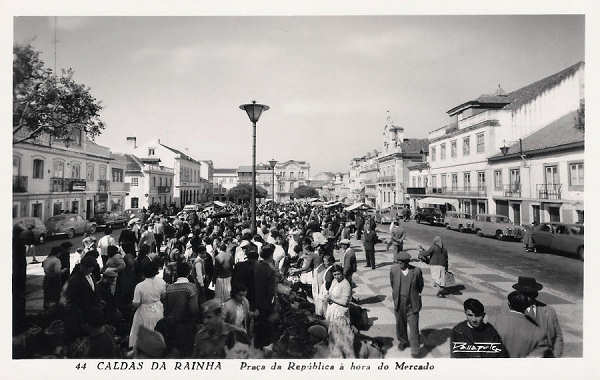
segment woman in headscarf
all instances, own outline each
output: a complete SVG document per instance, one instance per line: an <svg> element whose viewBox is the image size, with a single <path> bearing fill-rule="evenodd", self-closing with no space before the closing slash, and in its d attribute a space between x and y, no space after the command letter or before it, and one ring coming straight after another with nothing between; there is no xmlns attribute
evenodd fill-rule
<svg viewBox="0 0 600 380"><path fill-rule="evenodd" d="M448 252L444 245L440 236L436 236L433 240L433 244L428 250L424 250L423 247L419 247L421 251L420 255L425 261L429 263L431 276L432 286L440 288L437 294L437 297L444 298L446 293L445 286L446 288L446 272L448 269Z"/></svg>

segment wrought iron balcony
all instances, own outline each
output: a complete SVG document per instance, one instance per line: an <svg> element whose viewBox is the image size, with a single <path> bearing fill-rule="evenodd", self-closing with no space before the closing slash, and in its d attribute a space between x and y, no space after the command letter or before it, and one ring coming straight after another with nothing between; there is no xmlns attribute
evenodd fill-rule
<svg viewBox="0 0 600 380"><path fill-rule="evenodd" d="M54 177L50 179L50 192L63 192L82 191L86 190L86 179L62 178L58 178Z"/></svg>
<svg viewBox="0 0 600 380"><path fill-rule="evenodd" d="M487 195L487 190L485 186L472 186L470 187L428 187L426 191L428 195L429 194L440 194L462 196L472 196L483 197Z"/></svg>
<svg viewBox="0 0 600 380"><path fill-rule="evenodd" d="M13 174L13 193L24 193L28 191L28 177L26 176L14 176Z"/></svg>
<svg viewBox="0 0 600 380"><path fill-rule="evenodd" d="M561 184L537 184L536 186L538 197L538 199L557 200L561 200Z"/></svg>
<svg viewBox="0 0 600 380"><path fill-rule="evenodd" d="M379 183L383 183L394 182L396 181L396 177L395 175L391 175L389 176L378 176L377 179Z"/></svg>
<svg viewBox="0 0 600 380"><path fill-rule="evenodd" d="M520 198L521 196L521 187L520 183L516 183L518 184L512 184L504 185L503 190L505 198L506 197L516 197Z"/></svg>
<svg viewBox="0 0 600 380"><path fill-rule="evenodd" d="M97 191L100 192L106 192L110 191L110 182L107 180L98 179L97 182L98 182L98 186Z"/></svg>

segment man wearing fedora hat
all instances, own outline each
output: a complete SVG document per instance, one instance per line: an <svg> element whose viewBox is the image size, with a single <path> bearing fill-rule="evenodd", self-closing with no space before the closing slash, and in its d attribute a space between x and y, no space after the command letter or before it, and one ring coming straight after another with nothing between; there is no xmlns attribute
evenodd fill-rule
<svg viewBox="0 0 600 380"><path fill-rule="evenodd" d="M349 239L342 239L339 244L340 248L344 251L343 261L343 275L352 286L352 279L353 273L357 272L357 266L356 255L354 251L350 246L351 244Z"/></svg>
<svg viewBox="0 0 600 380"><path fill-rule="evenodd" d="M534 279L536 278L519 276L517 283L511 286L516 290L528 296L531 302L531 306L527 308L526 313L541 329L545 331L547 337L554 357L562 357L564 343L562 331L558 319L557 314L554 308L541 302L537 298L539 291L544 287Z"/></svg>
<svg viewBox="0 0 600 380"><path fill-rule="evenodd" d="M396 264L391 267L390 274L390 280L394 302L394 306L396 322L396 334L399 342L398 349L402 351L410 344L412 357L421 357L419 333L419 313L422 306L421 295L424 285L422 273L420 269L410 265L411 256L406 251L400 251L395 257ZM408 326L408 335L407 332L407 324Z"/></svg>

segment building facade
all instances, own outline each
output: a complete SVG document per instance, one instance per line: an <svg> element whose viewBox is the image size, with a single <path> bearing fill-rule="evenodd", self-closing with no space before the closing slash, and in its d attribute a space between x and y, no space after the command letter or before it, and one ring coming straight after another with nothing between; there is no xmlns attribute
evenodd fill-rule
<svg viewBox="0 0 600 380"><path fill-rule="evenodd" d="M13 217L29 216L38 217L43 221L52 216L65 212L73 212L87 219L93 218L95 214L112 210L120 211L125 203L124 197L128 190L120 175L124 163L112 156L109 148L96 144L85 136L83 132L77 129L66 140L57 140L47 135L43 135L33 140L13 145Z"/></svg>
<svg viewBox="0 0 600 380"><path fill-rule="evenodd" d="M213 171L213 194L216 200L225 200L227 191L234 187L238 184L238 178L237 169L223 168L215 168Z"/></svg>
<svg viewBox="0 0 600 380"><path fill-rule="evenodd" d="M133 155L125 155L127 162L125 177L130 189L126 199L127 208L148 208L152 206L168 207L174 204L174 169L160 165L160 161L152 158L141 159Z"/></svg>
<svg viewBox="0 0 600 380"><path fill-rule="evenodd" d="M566 168L572 161L578 163L577 155L557 159L563 164L549 169L550 180L540 179L534 161L521 160L521 164L513 168L492 168L491 161L494 166L509 162L499 157L502 148L513 148L516 141L530 138L543 129L552 127L554 123L565 125L561 119L578 110L583 100L584 80L584 63L580 62L559 72L507 94L500 88L493 95L484 95L454 107L446 112L453 119L450 124L429 133L429 162L430 171L428 185L424 186L428 195L454 200L460 210L473 214L484 213L498 213L512 215L514 219L527 222L537 219L538 211L532 206L540 206L540 216L556 220L561 208L554 205L551 211L539 204L522 205L523 198L499 197L500 183L504 192L504 185L518 183L520 190L513 193L522 195L525 190L522 180L525 175L536 187L528 185L527 191L528 197L550 196L547 191L555 181L565 181L569 172ZM574 203L564 207L565 213L570 215L569 220L574 219L573 211L579 208L577 191L568 193ZM583 177L583 164L580 171ZM558 173L560 166L563 171Z"/></svg>
<svg viewBox="0 0 600 380"><path fill-rule="evenodd" d="M269 165L257 163L256 168L256 186L266 190L267 194L267 199L272 199L273 195L273 189L272 182L273 172ZM237 184L245 184L252 185L252 166L244 165L246 166L239 166L237 170Z"/></svg>
<svg viewBox="0 0 600 380"><path fill-rule="evenodd" d="M154 139L142 145L138 146L135 137L128 137L129 149L128 153L132 154L143 160L159 159L163 166L174 169L174 187L173 202L177 207L182 207L188 204L193 204L212 200L212 189L213 163L209 160L197 160L193 158L188 154L160 142L160 139Z"/></svg>
<svg viewBox="0 0 600 380"><path fill-rule="evenodd" d="M289 160L288 161L277 163L275 167L275 200L279 202L284 202L292 200L294 191L296 189L300 186L309 185L310 181L310 165L307 161Z"/></svg>

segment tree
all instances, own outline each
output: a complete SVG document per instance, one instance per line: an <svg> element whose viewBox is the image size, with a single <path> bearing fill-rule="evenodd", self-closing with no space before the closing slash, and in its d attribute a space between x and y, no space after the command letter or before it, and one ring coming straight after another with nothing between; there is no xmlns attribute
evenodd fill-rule
<svg viewBox="0 0 600 380"><path fill-rule="evenodd" d="M63 139L72 134L75 129L80 129L92 140L104 130L105 126L101 119L99 114L103 107L90 92L90 88L74 81L72 69L63 70L59 77L51 71L39 57L40 53L30 45L17 45L13 49L13 144L32 140L44 133L56 139Z"/></svg>
<svg viewBox="0 0 600 380"><path fill-rule="evenodd" d="M252 190L252 186L249 184L240 184L230 189L227 193L227 199L237 202L242 201L247 201L251 200ZM257 185L256 190L256 198L267 198L267 191L262 187Z"/></svg>
<svg viewBox="0 0 600 380"><path fill-rule="evenodd" d="M320 197L318 191L314 188L310 186L309 186L304 185L300 186L294 190L293 195L294 199L309 198L316 198Z"/></svg>

